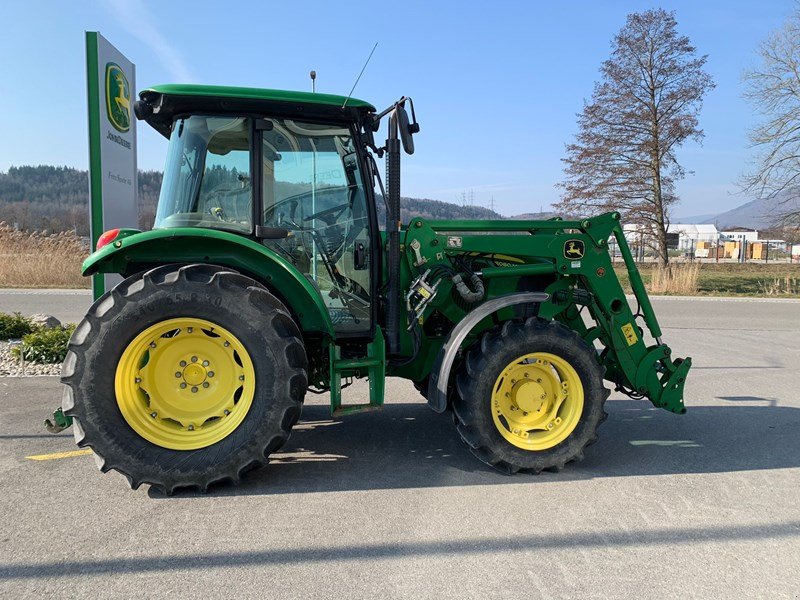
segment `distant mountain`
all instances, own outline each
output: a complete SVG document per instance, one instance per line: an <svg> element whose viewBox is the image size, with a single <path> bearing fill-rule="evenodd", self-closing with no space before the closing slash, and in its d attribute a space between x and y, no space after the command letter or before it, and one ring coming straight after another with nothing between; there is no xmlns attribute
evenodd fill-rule
<svg viewBox="0 0 800 600"><path fill-rule="evenodd" d="M800 196L784 194L775 198L765 199L757 199L743 204L730 210L717 214L701 215L686 217L673 217L671 222L690 224L715 224L718 229L737 227L744 227L759 230L768 229L776 225L776 215L789 210L800 210Z"/></svg>
<svg viewBox="0 0 800 600"><path fill-rule="evenodd" d="M690 216L673 217L671 222L682 224L698 224L707 223L718 215L712 213L709 214Z"/></svg>
<svg viewBox="0 0 800 600"><path fill-rule="evenodd" d="M746 227L754 229L766 229L776 225L776 215L789 210L800 210L800 202L797 196L780 195L774 198L753 200L733 209L717 215L705 221L707 223L715 223L718 228L741 227Z"/></svg>
<svg viewBox="0 0 800 600"><path fill-rule="evenodd" d="M421 217L425 219L442 220L466 219L471 220L504 219L501 215L487 208L479 206L459 205L436 200L402 197L400 202L401 208L401 222L408 223L413 217ZM385 222L385 204L381 195L377 193L376 200L379 224Z"/></svg>
<svg viewBox="0 0 800 600"><path fill-rule="evenodd" d="M554 212L550 211L544 211L546 212L525 213L509 217L510 219L517 220L547 220L559 216L559 213Z"/></svg>

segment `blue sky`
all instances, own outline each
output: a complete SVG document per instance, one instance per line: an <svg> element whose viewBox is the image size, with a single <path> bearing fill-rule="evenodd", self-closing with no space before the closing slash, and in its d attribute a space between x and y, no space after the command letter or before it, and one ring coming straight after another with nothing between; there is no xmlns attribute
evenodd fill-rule
<svg viewBox="0 0 800 600"><path fill-rule="evenodd" d="M612 36L622 27L627 13L655 6L676 10L679 28L705 55L718 87L707 97L700 121L707 134L702 146L688 143L678 154L689 175L677 187L682 202L675 212L679 216L721 212L751 199L737 194L736 183L751 155L745 134L756 118L742 96L742 70L755 64L756 46L794 10L793 0L640 1L489 2L455 1L358 4L308 1L278 2L113 0L77 2L10 1L0 7L0 163L0 171L22 164L56 164L87 168L84 30L98 30L136 63L138 88L171 81L309 90L308 70L317 70L317 91L347 94L374 42L379 45L354 95L383 108L403 94L414 97L421 126L414 155L404 160L403 194L457 202L472 190L475 204L488 205L493 196L496 210L507 215L546 209L558 197L565 143L572 141L583 100L589 97L601 63L609 55ZM139 127L139 166L145 169L162 169L166 150L165 141L146 126Z"/></svg>

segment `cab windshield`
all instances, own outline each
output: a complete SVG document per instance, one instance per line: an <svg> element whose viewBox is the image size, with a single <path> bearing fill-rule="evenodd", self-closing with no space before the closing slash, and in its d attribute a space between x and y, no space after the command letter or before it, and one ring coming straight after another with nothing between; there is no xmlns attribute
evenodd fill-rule
<svg viewBox="0 0 800 600"><path fill-rule="evenodd" d="M193 116L175 121L172 130L154 228L201 227L230 230L249 234L253 229L252 216L253 195L250 168L250 127L247 118L236 117Z"/></svg>

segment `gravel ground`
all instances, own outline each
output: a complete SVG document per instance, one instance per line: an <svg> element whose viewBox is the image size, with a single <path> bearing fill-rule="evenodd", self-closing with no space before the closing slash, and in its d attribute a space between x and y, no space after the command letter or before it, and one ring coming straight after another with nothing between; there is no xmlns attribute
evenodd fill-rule
<svg viewBox="0 0 800 600"><path fill-rule="evenodd" d="M60 375L61 371L61 364L43 364L26 362L23 364L17 357L13 356L11 351L13 346L20 342L16 341L2 341L0 344L0 377L9 376L31 376L54 375Z"/></svg>

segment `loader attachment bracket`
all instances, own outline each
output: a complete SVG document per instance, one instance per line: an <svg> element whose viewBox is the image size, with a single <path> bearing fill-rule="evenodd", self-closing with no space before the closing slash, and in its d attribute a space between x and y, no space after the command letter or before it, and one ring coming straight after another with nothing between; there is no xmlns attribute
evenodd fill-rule
<svg viewBox="0 0 800 600"><path fill-rule="evenodd" d="M686 376L691 366L691 358L688 357L684 359L676 359L673 365L676 370L661 379L662 385L662 391L660 401L660 407L678 414L684 414L686 410L683 399Z"/></svg>
<svg viewBox="0 0 800 600"><path fill-rule="evenodd" d="M685 414L686 410L683 399L683 392L686 376L691 366L692 362L690 357L671 360L670 356L671 352L669 347L663 344L649 349L648 353L638 366L636 373L635 382L637 389L649 398L656 407L663 408L677 414Z"/></svg>

